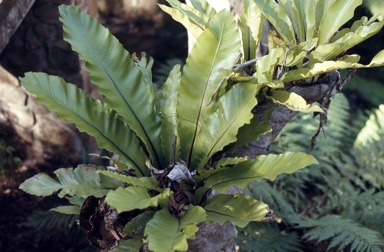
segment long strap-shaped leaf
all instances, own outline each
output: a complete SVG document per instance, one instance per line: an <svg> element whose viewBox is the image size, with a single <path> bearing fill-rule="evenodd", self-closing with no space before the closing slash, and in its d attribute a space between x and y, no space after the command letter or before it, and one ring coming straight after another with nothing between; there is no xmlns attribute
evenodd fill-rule
<svg viewBox="0 0 384 252"><path fill-rule="evenodd" d="M258 156L256 159L242 162L228 169L219 172L207 179L205 186L219 191L224 192L230 187L234 185L238 186L239 188L243 188L252 181L260 181L264 179L274 180L278 175L285 173L292 173L299 169L300 169L312 164L317 163L316 159L312 156L305 153L297 152L285 152L285 153L278 155L271 154Z"/></svg>
<svg viewBox="0 0 384 252"><path fill-rule="evenodd" d="M244 0L243 5L244 11L240 15L240 20L239 27L241 31L242 36L244 60L246 61L251 60L256 58L256 53L257 47L261 39L262 33L262 24L265 18L258 6L251 0Z"/></svg>
<svg viewBox="0 0 384 252"><path fill-rule="evenodd" d="M249 84L237 84L218 101L217 110L203 123L196 140L196 148L194 148L192 158L192 167L202 168L213 154L223 149L227 145L236 141L236 136L240 127L250 122L253 115L251 111L257 104L256 95L256 90L255 85Z"/></svg>
<svg viewBox="0 0 384 252"><path fill-rule="evenodd" d="M28 73L21 80L24 87L30 92L36 95L39 102L45 105L52 111L56 112L59 118L76 124L78 129L95 137L99 146L115 153L125 160L127 164L136 170L138 175L148 175L149 171L146 167L147 158L143 151L140 147L138 139L134 132L123 122L115 112L99 101L89 98L84 91L72 84L68 84L61 78L54 76L50 76L44 73Z"/></svg>
<svg viewBox="0 0 384 252"><path fill-rule="evenodd" d="M74 50L78 52L85 61L85 67L90 74L92 83L98 85L100 93L105 96L105 102L118 113L143 142L150 153L151 160L155 166L162 164L161 148L159 135L160 129L160 117L156 113L154 107L154 92L151 87L152 83L147 83L146 78L144 78L141 70L135 64L128 53L114 36L94 19L83 13L75 7L61 5L60 8L60 19L64 25L64 39L69 42Z"/></svg>
<svg viewBox="0 0 384 252"><path fill-rule="evenodd" d="M177 110L177 115L179 122L179 132L181 147L182 145L181 158L190 166L192 153L195 143L196 137L202 122L212 113L207 105L208 102L218 86L225 77L220 73L219 69L230 69L235 63L239 57L241 45L240 36L236 23L231 13L227 10L223 10L214 16L211 20L209 28L205 30L198 39L189 56L184 67L178 99Z"/></svg>
<svg viewBox="0 0 384 252"><path fill-rule="evenodd" d="M178 136L177 127L176 109L177 101L177 96L181 80L181 76L180 65L176 65L172 70L169 75L166 81L159 91L159 109L162 115L161 134L160 134L164 157L168 165L179 160L180 154L180 141Z"/></svg>
<svg viewBox="0 0 384 252"><path fill-rule="evenodd" d="M284 9L277 3L273 0L254 0L267 18L271 23L285 42L290 43L295 40L295 35L292 22Z"/></svg>
<svg viewBox="0 0 384 252"><path fill-rule="evenodd" d="M352 18L356 7L362 4L362 0L340 0L338 1L334 1L324 13L319 23L318 30L319 45L327 43L337 31L340 27ZM318 6L321 6L324 1L326 3L330 1L323 0L318 2ZM317 13L317 20L319 17Z"/></svg>

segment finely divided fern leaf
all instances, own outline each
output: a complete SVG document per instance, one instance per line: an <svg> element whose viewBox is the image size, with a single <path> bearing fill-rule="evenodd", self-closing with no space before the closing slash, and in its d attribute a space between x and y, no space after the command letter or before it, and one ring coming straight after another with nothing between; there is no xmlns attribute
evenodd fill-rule
<svg viewBox="0 0 384 252"><path fill-rule="evenodd" d="M352 251L360 252L361 251L382 251L384 248L383 238L380 233L361 226L361 225L349 219L344 219L336 215L327 215L319 219L306 219L299 222L299 228L311 228L304 236L305 239L310 240L314 240L318 242L325 241L330 241L328 249L332 248L336 248L338 251L348 247Z"/></svg>
<svg viewBox="0 0 384 252"><path fill-rule="evenodd" d="M285 232L280 230L278 224L255 223L254 225L249 225L243 229L239 230L239 234L236 243L240 245L240 252L250 251L265 252L299 252L304 251L301 249L300 236L295 232Z"/></svg>

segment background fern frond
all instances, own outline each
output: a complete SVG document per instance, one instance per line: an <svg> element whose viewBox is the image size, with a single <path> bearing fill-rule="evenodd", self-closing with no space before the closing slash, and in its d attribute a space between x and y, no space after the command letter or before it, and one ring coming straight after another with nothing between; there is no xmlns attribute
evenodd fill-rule
<svg viewBox="0 0 384 252"><path fill-rule="evenodd" d="M277 223L262 225L270 225L271 230L275 229L280 232L299 234L307 239L300 242L304 247L321 251L331 250L364 251L384 251L382 222L384 214L384 105L380 106L379 109L351 110L348 101L344 95L338 94L332 102L328 114L328 123L325 127L324 134L318 138L317 149L310 152L318 159L319 163L289 175L282 175L272 182L263 181L250 183L245 191L251 196L267 203L274 212L274 219ZM299 114L282 131L271 148L271 152L284 150L297 151L309 151L310 138L318 128L318 121L307 114ZM249 231L243 238L252 241L262 239L254 232ZM360 141L359 136L365 131L369 141ZM246 245L239 243L240 247L246 251ZM258 226L251 224L249 228L254 227L256 231ZM298 245L297 249L303 248ZM257 242L254 246L259 246Z"/></svg>
<svg viewBox="0 0 384 252"><path fill-rule="evenodd" d="M340 213L343 217L348 218L360 223L364 226L382 233L383 235L383 231L380 223L381 223L384 218L384 192L375 192L375 189L370 189L370 190L360 193L356 191L347 192L342 195L334 195L330 198L329 203L326 207L330 213L331 211Z"/></svg>
<svg viewBox="0 0 384 252"><path fill-rule="evenodd" d="M291 205L286 201L281 193L273 188L272 186L265 181L259 182L251 182L244 191L244 193L271 206L275 206L273 210L276 217L283 222L288 223L293 223L299 220L299 215L295 211Z"/></svg>
<svg viewBox="0 0 384 252"><path fill-rule="evenodd" d="M365 126L359 133L354 144L355 148L360 148L370 142L379 141L384 137L384 105L380 105L378 109L376 109L370 116L368 121L367 119Z"/></svg>
<svg viewBox="0 0 384 252"><path fill-rule="evenodd" d="M265 223L255 223L255 225L249 225L245 228L239 231L237 242L241 247L239 251L247 251L270 252L299 252L304 251L301 249L302 245L300 243L300 236L295 232L289 232L281 231L277 223L273 224Z"/></svg>
<svg viewBox="0 0 384 252"><path fill-rule="evenodd" d="M328 248L336 248L338 251L348 247L352 251L382 251L384 248L383 237L377 232L362 226L359 224L349 219L344 219L340 216L334 215L328 215L316 220L314 219L306 219L299 222L299 228L311 228L304 236L303 238L309 240L316 240L317 242L326 241L330 241Z"/></svg>
<svg viewBox="0 0 384 252"><path fill-rule="evenodd" d="M63 214L57 212L51 211L38 211L28 217L26 221L21 224L21 226L26 228L30 228L36 231L36 234L34 239L37 243L41 242L45 242L49 241L51 243L60 242L65 236L74 241L73 247L78 251L94 251L89 245L85 238L83 233L81 229L77 223L78 217L77 215L73 215Z"/></svg>

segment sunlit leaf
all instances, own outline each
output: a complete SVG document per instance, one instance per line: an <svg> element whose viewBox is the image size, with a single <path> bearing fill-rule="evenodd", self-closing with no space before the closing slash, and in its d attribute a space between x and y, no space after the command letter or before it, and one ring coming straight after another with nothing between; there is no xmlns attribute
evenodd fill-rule
<svg viewBox="0 0 384 252"><path fill-rule="evenodd" d="M220 194L214 196L206 201L204 207L209 221L217 221L222 224L228 221L230 221L234 224L240 227L245 227L249 222L254 221L260 221L264 220L269 212L268 207L265 203L256 200L251 197L240 194L230 195L224 194Z"/></svg>
<svg viewBox="0 0 384 252"><path fill-rule="evenodd" d="M317 6L322 5L323 2L327 3L320 21L319 23L318 30L319 45L327 43L337 31L340 27L352 18L356 7L362 4L362 0L342 0L334 1L320 0ZM318 12L316 17L319 18Z"/></svg>
<svg viewBox="0 0 384 252"><path fill-rule="evenodd" d="M285 152L285 153L278 155L271 154L258 156L256 159L242 162L228 169L216 173L207 179L205 186L224 192L225 190L234 185L240 188L244 188L250 181L258 181L265 179L274 180L279 175L285 173L292 173L309 165L317 163L316 159L312 156L301 152Z"/></svg>
<svg viewBox="0 0 384 252"><path fill-rule="evenodd" d="M235 21L232 14L226 10L222 10L211 19L209 28L205 30L201 36L197 39L196 43L188 57L184 67L179 91L177 108L178 130L180 138L181 152L181 158L190 166L191 162L192 152L194 148L197 135L200 129L200 125L212 114L211 110L213 105L207 106L220 82L225 81L225 77L220 73L219 69L231 69L239 57L241 45L240 40L240 35Z"/></svg>
<svg viewBox="0 0 384 252"><path fill-rule="evenodd" d="M307 104L307 103L304 98L303 98L295 93L291 92L287 92L282 90L271 90L269 98L271 98L274 103L276 103L284 105L291 110L296 111L298 111L308 113L319 112L323 112L323 111L319 106L315 105Z"/></svg>
<svg viewBox="0 0 384 252"><path fill-rule="evenodd" d="M332 43L318 46L315 50L311 52L310 57L310 61L309 65L313 65L315 63L322 62L328 60L333 59L343 53L349 49L353 47L376 34L383 28L384 22L374 22L366 25L365 26L361 20L355 22L356 25L353 25L353 29L344 30L347 31L341 35L337 34L338 38L332 41Z"/></svg>
<svg viewBox="0 0 384 252"><path fill-rule="evenodd" d="M256 5L254 1L250 0L243 0L243 11L240 15L239 29L241 30L243 45L244 60L251 60L256 58L256 52L258 44L261 40L263 23L265 18L262 13L258 6Z"/></svg>
<svg viewBox="0 0 384 252"><path fill-rule="evenodd" d="M214 114L209 117L202 125L201 129L198 135L197 135L195 147L192 154L192 165L195 167L202 168L212 156L212 155L221 150L227 145L236 141L236 137L239 128L246 124L248 124L253 116L251 110L257 105L256 94L256 89L254 85L246 84L236 84L232 89L222 96L218 102L217 109Z"/></svg>
<svg viewBox="0 0 384 252"><path fill-rule="evenodd" d="M286 43L291 43L295 41L295 35L292 22L284 9L274 0L254 0L267 18L278 32L278 33L283 39Z"/></svg>
<svg viewBox="0 0 384 252"><path fill-rule="evenodd" d="M301 5L300 11L301 13L301 22L303 22L305 27L305 39L306 41L310 41L314 38L316 33L315 29L316 23L316 13L315 15L316 7L316 0L309 0L303 1L295 0L296 4L296 6Z"/></svg>
<svg viewBox="0 0 384 252"><path fill-rule="evenodd" d="M201 22L198 26L194 20L189 18L188 15L177 9L169 7L165 5L159 5L160 8L165 12L172 16L173 19L185 26L194 38L198 38L202 33L204 29L204 26Z"/></svg>
<svg viewBox="0 0 384 252"><path fill-rule="evenodd" d="M281 79L285 82L289 82L291 81L305 79L325 73L332 72L330 71L337 70L355 68L368 68L375 67L384 66L384 50L382 50L374 57L368 65L364 65L356 62L359 58L359 56L349 56L341 58L341 60L333 61L325 61L320 63L316 63L310 68L304 68L290 71L285 74Z"/></svg>
<svg viewBox="0 0 384 252"><path fill-rule="evenodd" d="M281 48L273 48L267 55L262 57L257 61L256 66L256 72L253 77L257 78L257 80L259 84L264 84L269 85L269 83L271 83L274 78L275 71L277 66L283 62L285 55L285 51ZM281 86L277 86L274 88L283 87L283 83L281 81Z"/></svg>
<svg viewBox="0 0 384 252"><path fill-rule="evenodd" d="M217 13L215 9L205 0L190 0L190 2L195 9L201 13L203 13L205 17L211 18ZM225 2L224 0L223 2Z"/></svg>

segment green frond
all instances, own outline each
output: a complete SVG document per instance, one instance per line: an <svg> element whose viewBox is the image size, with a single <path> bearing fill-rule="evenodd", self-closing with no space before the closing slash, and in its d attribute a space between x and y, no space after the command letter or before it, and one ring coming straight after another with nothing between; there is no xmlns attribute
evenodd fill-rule
<svg viewBox="0 0 384 252"><path fill-rule="evenodd" d="M258 182L252 182L245 188L244 193L247 195L251 196L256 199L264 202L270 206L274 213L282 222L287 223L293 223L299 220L299 215L295 211L291 204L285 200L283 195L264 180Z"/></svg>
<svg viewBox="0 0 384 252"><path fill-rule="evenodd" d="M182 148L180 158L185 161L190 169L195 169L200 165L192 162L196 140L201 128L207 118L212 115L212 111L213 103L210 102L221 84L226 83L228 77L221 74L220 69L231 69L240 57L241 41L237 26L232 14L225 9L218 13L210 20L208 28L199 36L186 61L184 68L178 95L177 104L178 131Z"/></svg>
<svg viewBox="0 0 384 252"><path fill-rule="evenodd" d="M384 138L381 138L381 141L373 142L367 145L365 149L360 150L356 150L357 154L361 161L360 163L360 167L364 167L366 169L358 169L357 172L362 178L366 182L373 186L375 188L382 190L384 189L384 158L383 160L384 154Z"/></svg>
<svg viewBox="0 0 384 252"><path fill-rule="evenodd" d="M383 237L377 232L362 226L360 224L348 219L344 219L336 215L328 215L318 219L306 219L299 222L299 228L308 229L310 230L302 237L310 241L315 241L319 242L324 241L329 241L328 249L334 248L338 250L341 250L348 247L352 251L382 251L384 248Z"/></svg>
<svg viewBox="0 0 384 252"><path fill-rule="evenodd" d="M352 147L356 133L350 130L351 127L350 122L349 103L343 94L337 94L332 102L328 112L328 122L324 127L323 134L320 135L317 141L317 149L310 151L310 140L318 126L318 119L314 118L308 114L299 114L284 128L271 147L271 152L279 152L282 150L303 151L308 152L316 157L319 161L320 165L313 165L297 172L289 176L281 176L277 178L275 186L285 197L289 197L289 201L295 204L298 208L300 203L306 196L304 192L309 189L322 191L318 185L326 184L331 186L339 182L341 176L338 170L334 168L334 163L340 161L339 157L347 150ZM312 182L317 180L317 184Z"/></svg>
<svg viewBox="0 0 384 252"><path fill-rule="evenodd" d="M30 92L38 96L37 101L49 107L51 111L56 112L59 118L75 124L80 131L86 132L90 135L94 136L99 146L113 152L122 158L122 162L127 164L130 168L134 168L139 176L150 173L146 163L148 159L140 145L137 136L134 132L121 118L115 111L111 109L104 103L87 96L85 91L76 87L74 84L67 83L61 78L43 73L26 73L24 78L21 79L23 86ZM125 138L125 142L120 140Z"/></svg>
<svg viewBox="0 0 384 252"><path fill-rule="evenodd" d="M155 97L153 85L149 72L153 63L152 60L147 61L145 57L140 59L133 55L134 58L127 52L119 41L104 27L94 19L82 12L79 8L62 4L59 8L60 16L60 21L63 22L63 31L64 39L71 44L73 50L78 52L80 56L85 62L85 68L90 74L92 83L98 86L100 92L105 98L105 102L110 108L115 110L123 119L126 124L132 129L144 144L149 154L153 166L162 168L163 162L160 139L160 117L155 110Z"/></svg>
<svg viewBox="0 0 384 252"><path fill-rule="evenodd" d="M249 225L244 228L239 230L238 238L237 239L237 243L240 248L240 252L250 251L267 252L299 252L303 251L300 237L297 232L293 232L281 231L279 225L275 223L256 223L253 225Z"/></svg>
<svg viewBox="0 0 384 252"><path fill-rule="evenodd" d="M338 93L332 101L328 114L328 122L324 127L323 133L319 136L317 144L317 150L310 153L321 159L324 155L331 156L335 156L334 152L338 152L342 148L350 148L353 143L354 136L349 136L350 120L349 103L345 96ZM308 114L299 114L285 127L275 141L272 147L274 151L286 150L305 151L309 150L311 136L316 132L318 125L318 120L310 115Z"/></svg>
<svg viewBox="0 0 384 252"><path fill-rule="evenodd" d="M379 141L384 137L384 104L383 104L371 114L369 120L367 120L365 127L361 130L355 141L354 146L355 148L360 149L364 148L364 147L368 142Z"/></svg>
<svg viewBox="0 0 384 252"><path fill-rule="evenodd" d="M77 241L82 240L83 235L82 231L76 222L79 218L78 215L71 215L63 214L51 211L39 211L29 216L25 222L21 223L21 227L32 228L36 231L35 241L37 242L51 240L60 240L64 235L73 238L73 241Z"/></svg>
<svg viewBox="0 0 384 252"><path fill-rule="evenodd" d="M357 75L349 82L348 83L343 90L349 93L352 93L367 102L369 106L372 106L377 107L381 104L384 104L384 96L381 94L384 94L384 85L382 85L382 82L376 80L371 78L369 78L369 76L364 77Z"/></svg>
<svg viewBox="0 0 384 252"><path fill-rule="evenodd" d="M333 194L330 198L330 202L327 207L329 211L333 211L337 210L339 212L345 217L351 219L360 223L369 228L377 231L384 235L384 231L381 227L381 223L384 218L384 192L376 192L372 189L361 193L357 191L345 192L341 195Z"/></svg>

